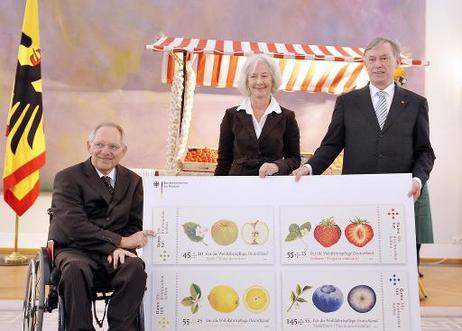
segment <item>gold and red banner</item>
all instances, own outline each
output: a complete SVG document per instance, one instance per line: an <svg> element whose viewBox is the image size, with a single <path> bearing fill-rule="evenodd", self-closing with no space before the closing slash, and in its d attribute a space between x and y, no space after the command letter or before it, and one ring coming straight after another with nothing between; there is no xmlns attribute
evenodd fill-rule
<svg viewBox="0 0 462 331"><path fill-rule="evenodd" d="M43 125L41 66L41 57L39 31L38 0L27 0L25 10L22 32L18 54L18 60L11 105L8 114L6 130L6 147L4 165L3 183L4 199L20 217L35 201L39 193L39 169L45 164L46 154L45 139Z"/></svg>

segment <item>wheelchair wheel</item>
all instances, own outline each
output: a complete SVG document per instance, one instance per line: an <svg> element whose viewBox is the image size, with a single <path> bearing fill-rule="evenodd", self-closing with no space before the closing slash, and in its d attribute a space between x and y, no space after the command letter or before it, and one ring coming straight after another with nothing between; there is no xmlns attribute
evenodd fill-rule
<svg viewBox="0 0 462 331"><path fill-rule="evenodd" d="M41 331L42 329L45 297L46 281L50 274L49 265L44 259L42 250L38 255L37 258L29 262L28 272L26 277L25 296L23 303L23 331Z"/></svg>
<svg viewBox="0 0 462 331"><path fill-rule="evenodd" d="M27 274L26 278L25 295L23 303L23 331L31 331L35 330L37 319L36 313L37 311L37 307L36 292L35 290L37 282L37 264L35 260L30 260Z"/></svg>

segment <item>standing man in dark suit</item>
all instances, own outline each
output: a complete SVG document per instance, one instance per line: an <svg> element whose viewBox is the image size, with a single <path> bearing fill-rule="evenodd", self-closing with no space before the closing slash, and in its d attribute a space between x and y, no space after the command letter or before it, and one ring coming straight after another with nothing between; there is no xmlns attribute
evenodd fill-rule
<svg viewBox="0 0 462 331"><path fill-rule="evenodd" d="M66 330L94 330L91 307L91 291L95 274L109 284L114 290L108 309L108 323L111 330L136 330L136 317L144 294L146 279L143 262L136 254L135 249L143 247L148 242L148 237L154 234L152 230L142 230L143 187L141 178L133 172L118 163L128 150L124 141L124 131L120 126L112 123L104 123L97 126L90 135L87 143L90 159L61 171L55 176L52 200L52 215L49 232L49 238L55 241L55 265L61 270L61 278L58 286L59 292L64 300Z"/></svg>
<svg viewBox="0 0 462 331"><path fill-rule="evenodd" d="M423 186L426 182L432 169L435 157L430 143L429 134L428 103L425 98L395 84L393 78L395 69L400 65L400 47L391 40L383 38L376 38L367 47L364 54L364 61L371 83L361 89L352 91L338 97L329 128L319 147L311 159L292 173L298 181L301 176L311 174L321 174L334 160L340 152L344 150L343 174L360 174L403 173L410 172L414 175L409 193L416 201L419 197Z"/></svg>

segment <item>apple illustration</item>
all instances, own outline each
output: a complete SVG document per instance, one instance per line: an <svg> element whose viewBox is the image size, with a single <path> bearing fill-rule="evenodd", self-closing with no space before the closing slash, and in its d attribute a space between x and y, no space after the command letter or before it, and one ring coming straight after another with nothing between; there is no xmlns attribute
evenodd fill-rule
<svg viewBox="0 0 462 331"><path fill-rule="evenodd" d="M341 307L343 303L343 294L340 289L332 285L324 285L317 288L314 292L312 296L312 300L314 305L320 310L326 313L337 311Z"/></svg>
<svg viewBox="0 0 462 331"><path fill-rule="evenodd" d="M221 219L214 223L211 229L211 234L214 241L218 244L223 246L227 246L235 242L238 236L239 231L237 226L235 222L225 219Z"/></svg>
<svg viewBox="0 0 462 331"><path fill-rule="evenodd" d="M245 223L242 228L242 237L245 242L250 245L262 245L268 240L269 234L269 230L267 224L264 222L257 220L256 222L250 223Z"/></svg>

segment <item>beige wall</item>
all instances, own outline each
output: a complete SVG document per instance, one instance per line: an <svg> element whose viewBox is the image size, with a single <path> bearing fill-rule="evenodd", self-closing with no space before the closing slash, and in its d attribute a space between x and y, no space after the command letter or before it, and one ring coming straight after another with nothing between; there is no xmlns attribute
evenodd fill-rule
<svg viewBox="0 0 462 331"><path fill-rule="evenodd" d="M21 248L35 248L46 245L48 229L48 216L45 212L51 204L51 193L42 193L34 204L19 220L19 241L18 246ZM2 199L0 206L0 247L14 247L15 215L11 208L10 209Z"/></svg>
<svg viewBox="0 0 462 331"><path fill-rule="evenodd" d="M437 157L429 184L431 198L434 230L437 245L427 245L423 249L422 253L427 256L462 256L462 245L456 245L452 244L454 237L462 238L462 173L461 169L462 161L462 22L459 17L462 12L462 2L458 0L442 0L438 1L426 0L426 57L430 62L430 66L425 69L426 75L426 83L425 94L428 99L430 107L431 139Z"/></svg>

